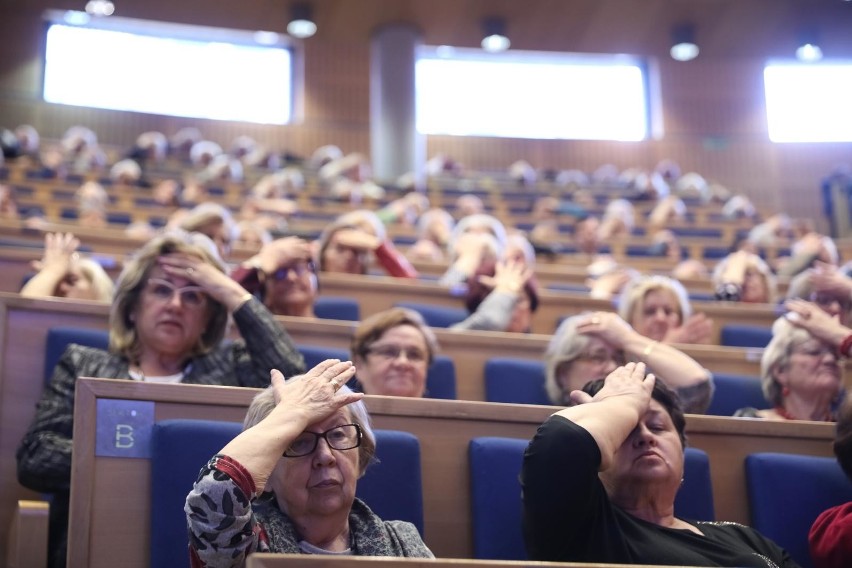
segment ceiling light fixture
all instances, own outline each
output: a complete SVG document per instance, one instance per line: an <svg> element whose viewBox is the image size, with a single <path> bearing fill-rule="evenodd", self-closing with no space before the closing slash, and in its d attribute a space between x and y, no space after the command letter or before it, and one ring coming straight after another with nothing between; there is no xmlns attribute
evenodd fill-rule
<svg viewBox="0 0 852 568"><path fill-rule="evenodd" d="M510 47L511 43L506 34L506 24L504 19L496 17L488 17L483 20L482 24L484 36L480 44L484 50L493 53L505 51Z"/></svg>
<svg viewBox="0 0 852 568"><path fill-rule="evenodd" d="M801 31L799 35L799 46L796 50L796 55L797 59L803 62L815 62L821 60L823 56L822 51L818 44L818 32L814 29L810 28Z"/></svg>
<svg viewBox="0 0 852 568"><path fill-rule="evenodd" d="M115 7L112 1L108 0L89 0L85 6L85 12L92 16L110 16L114 13Z"/></svg>
<svg viewBox="0 0 852 568"><path fill-rule="evenodd" d="M302 2L296 2L291 7L291 20L287 26L287 33L291 36L300 39L305 39L314 35L317 30L317 26L312 16L312 9L310 4Z"/></svg>
<svg viewBox="0 0 852 568"><path fill-rule="evenodd" d="M695 42L695 26L692 24L681 24L674 27L672 31L672 45L670 49L670 54L672 58L678 61L689 61L697 57L700 51L698 46Z"/></svg>

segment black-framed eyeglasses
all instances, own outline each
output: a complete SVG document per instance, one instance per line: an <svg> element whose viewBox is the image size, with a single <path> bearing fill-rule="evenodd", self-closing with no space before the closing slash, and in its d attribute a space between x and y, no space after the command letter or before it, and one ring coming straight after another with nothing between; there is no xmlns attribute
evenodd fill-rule
<svg viewBox="0 0 852 568"><path fill-rule="evenodd" d="M270 277L276 281L282 281L288 278L291 271L299 278L307 273L315 273L315 268L313 262L303 262L287 267L282 267L271 273Z"/></svg>
<svg viewBox="0 0 852 568"><path fill-rule="evenodd" d="M360 446L363 434L359 424L345 424L330 429L322 433L318 433L306 431L299 435L283 453L283 457L295 458L312 454L316 449L320 438L324 439L331 449L338 450L349 450Z"/></svg>

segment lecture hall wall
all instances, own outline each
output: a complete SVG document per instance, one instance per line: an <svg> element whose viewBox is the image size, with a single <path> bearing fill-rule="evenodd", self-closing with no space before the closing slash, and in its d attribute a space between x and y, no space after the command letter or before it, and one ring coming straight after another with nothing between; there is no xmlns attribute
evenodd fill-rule
<svg viewBox="0 0 852 568"><path fill-rule="evenodd" d="M761 72L767 59L791 56L799 25L817 26L825 54L852 60L852 2L829 0L312 0L320 32L304 43L304 112L300 123L281 127L184 119L47 104L40 100L44 26L41 13L46 9L81 9L85 0L32 0L14 3L0 0L0 126L32 123L46 138L56 137L74 123L92 126L104 142L128 146L141 131L155 129L170 133L187 124L198 124L207 137L225 144L244 132L274 147L305 155L322 144L335 143L345 151L369 152L369 58L371 33L378 27L404 21L418 25L426 45L477 46L480 36L479 19L487 14L506 17L514 49L635 54L649 57L658 70L663 135L658 139L635 143L499 139L433 136L427 138L428 155L444 152L473 168L499 169L522 157L538 167L593 169L606 162L625 167L651 167L664 156L675 159L686 170L693 170L749 196L766 212L786 210L796 215L821 219L818 181L840 163L852 164L852 144L773 144L768 140ZM284 31L289 3L282 0L246 0L228 2L209 0L116 0L117 15L215 26ZM670 27L681 21L694 21L702 53L690 63L676 63L667 56ZM79 65L98 65L97 52Z"/></svg>

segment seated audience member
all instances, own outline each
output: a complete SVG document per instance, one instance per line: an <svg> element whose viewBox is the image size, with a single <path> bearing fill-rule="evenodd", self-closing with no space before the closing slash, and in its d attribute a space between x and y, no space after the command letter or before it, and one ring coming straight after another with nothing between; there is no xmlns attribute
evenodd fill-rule
<svg viewBox="0 0 852 568"><path fill-rule="evenodd" d="M77 205L77 224L87 227L103 228L108 226L107 213L107 208L109 204L109 196L104 187L97 182L89 181L81 185L75 193L75 198Z"/></svg>
<svg viewBox="0 0 852 568"><path fill-rule="evenodd" d="M142 178L142 169L137 161L128 158L116 162L110 169L109 175L113 183L120 185L135 185L139 183Z"/></svg>
<svg viewBox="0 0 852 568"><path fill-rule="evenodd" d="M209 182L242 182L244 174L243 166L241 161L226 154L220 154L213 157L209 163L200 174L205 179Z"/></svg>
<svg viewBox="0 0 852 568"><path fill-rule="evenodd" d="M318 170L330 162L343 158L343 153L341 149L334 145L323 145L325 146L318 147L312 154L308 160L308 166L313 169Z"/></svg>
<svg viewBox="0 0 852 568"><path fill-rule="evenodd" d="M634 199L639 200L659 201L661 204L669 195L671 190L668 184L660 173L641 171L635 176L630 185L636 193Z"/></svg>
<svg viewBox="0 0 852 568"><path fill-rule="evenodd" d="M529 333L531 325L532 316L539 304L537 288L531 269L520 262L510 260L495 263L491 262L483 263L468 281L465 303L470 314L468 318L449 327L454 330L473 330L504 331L518 333Z"/></svg>
<svg viewBox="0 0 852 568"><path fill-rule="evenodd" d="M203 141L203 136L199 129L195 127L182 127L169 139L168 154L171 156L183 162L191 162L190 158L192 147L198 142Z"/></svg>
<svg viewBox="0 0 852 568"><path fill-rule="evenodd" d="M724 203L721 212L724 217L728 219L750 218L754 218L758 215L756 209L752 202L744 195L739 194L731 197Z"/></svg>
<svg viewBox="0 0 852 568"><path fill-rule="evenodd" d="M452 231L455 225L455 220L446 210L438 208L431 208L424 212L417 221L417 240L409 249L406 254L409 259L439 262L446 259L446 251Z"/></svg>
<svg viewBox="0 0 852 568"><path fill-rule="evenodd" d="M37 407L36 415L17 451L18 479L22 485L39 492L53 494L50 510L50 544L51 566L64 566L71 467L74 395L77 378L82 376L168 383L213 384L234 386L263 387L268 385L270 369L279 369L292 376L304 372L304 361L288 335L263 305L224 272L214 255L215 248L204 237L188 234L166 234L148 243L126 264L117 284L110 316L110 348L106 351L71 344L59 361ZM224 339L229 317L235 322L242 339L231 342Z"/></svg>
<svg viewBox="0 0 852 568"><path fill-rule="evenodd" d="M732 253L721 260L714 269L712 276L716 300L735 301L749 303L774 303L776 294L776 280L769 267L760 257L743 250Z"/></svg>
<svg viewBox="0 0 852 568"><path fill-rule="evenodd" d="M215 244L221 259L227 259L230 254L232 244L234 239L235 225L231 212L223 206L213 202L204 202L189 210L180 220L177 227L184 231L201 233L211 239Z"/></svg>
<svg viewBox="0 0 852 568"><path fill-rule="evenodd" d="M503 250L502 261L508 261L522 264L524 266L534 270L536 262L536 257L535 250L532 244L522 232L512 230L507 235L506 240L506 244Z"/></svg>
<svg viewBox="0 0 852 568"><path fill-rule="evenodd" d="M358 153L352 153L341 158L332 160L321 167L317 175L323 185L327 187L331 196L336 199L348 201L352 203L360 203L365 199L377 200L383 198L386 191L372 180L372 167L366 156Z"/></svg>
<svg viewBox="0 0 852 568"><path fill-rule="evenodd" d="M631 363L614 369L606 377L571 392L572 405L550 416L538 430L525 453L521 473L526 547L530 560L592 563L793 568L798 566L784 550L753 529L736 523L686 520L674 516L674 499L683 481L686 420L677 395L649 373L643 363Z"/></svg>
<svg viewBox="0 0 852 568"><path fill-rule="evenodd" d="M846 568L852 555L852 501L825 510L815 521L809 532L809 546L814 568ZM833 449L839 464L852 483L852 396L848 395L838 414Z"/></svg>
<svg viewBox="0 0 852 568"><path fill-rule="evenodd" d="M673 195L669 195L660 199L648 217L648 224L652 232L658 231L664 228L673 222L679 221L681 222L686 219L687 209L683 200L679 197Z"/></svg>
<svg viewBox="0 0 852 568"><path fill-rule="evenodd" d="M235 243L241 247L247 249L258 250L266 244L272 242L273 238L269 230L248 220L240 220L235 227Z"/></svg>
<svg viewBox="0 0 852 568"><path fill-rule="evenodd" d="M793 226L792 221L788 215L784 214L776 214L752 228L749 232L748 240L758 247L777 247L784 246L793 235Z"/></svg>
<svg viewBox="0 0 852 568"><path fill-rule="evenodd" d="M625 199L613 199L606 207L598 230L600 239L605 242L612 238L625 237L630 235L635 225L635 214L633 205Z"/></svg>
<svg viewBox="0 0 852 568"><path fill-rule="evenodd" d="M20 294L25 297L54 297L91 300L106 302L112 301L114 284L111 278L97 262L89 258L81 257L77 250L81 243L72 233L45 233L44 257L36 264L38 271L21 289Z"/></svg>
<svg viewBox="0 0 852 568"><path fill-rule="evenodd" d="M763 352L761 360L761 373L762 389L766 400L774 406L770 409L758 410L749 407L738 410L734 416L775 420L793 420L834 421L836 408L842 392L842 370L839 359L841 355L848 355L849 341L843 351L839 348L848 336L852 336L852 329L845 328L834 318L812 303L799 300L789 300L785 305L791 311L774 322L772 329L772 339Z"/></svg>
<svg viewBox="0 0 852 568"><path fill-rule="evenodd" d="M390 276L406 278L417 278L417 271L399 250L394 247L392 242L387 238L384 226L372 211L365 210L356 210L341 216L326 227L320 236L317 247L320 271L325 272L360 274L367 274L373 258Z"/></svg>
<svg viewBox="0 0 852 568"><path fill-rule="evenodd" d="M143 164L158 164L164 162L166 158L169 144L167 138L163 133L156 131L149 131L143 133L138 136L130 153L130 157L141 162Z"/></svg>
<svg viewBox="0 0 852 568"><path fill-rule="evenodd" d="M475 194L469 193L458 196L455 207L456 218L460 220L467 217L482 214L484 213L485 208L481 198Z"/></svg>
<svg viewBox="0 0 852 568"><path fill-rule="evenodd" d="M33 126L26 124L16 126L15 133L18 143L18 147L21 155L30 158L37 158L40 147L40 137L38 132Z"/></svg>
<svg viewBox="0 0 852 568"><path fill-rule="evenodd" d="M713 386L711 374L692 358L672 346L641 335L615 313L605 312L595 312L571 316L563 321L550 341L544 356L546 375L546 387L550 400L556 405L565 405L570 403L569 393L580 388L589 381L602 378L626 361L637 361L647 364L663 382L676 391L686 411L692 413L704 413L712 398Z"/></svg>
<svg viewBox="0 0 852 568"><path fill-rule="evenodd" d="M812 231L807 233L795 242L791 248L791 256L783 260L777 270L779 277L790 278L811 267L817 262L827 265L839 265L839 254L835 243L831 238Z"/></svg>
<svg viewBox="0 0 852 568"><path fill-rule="evenodd" d="M205 168L211 164L215 157L224 154L220 145L210 140L200 140L192 144L189 155L189 159L194 167L201 169Z"/></svg>
<svg viewBox="0 0 852 568"><path fill-rule="evenodd" d="M0 219L9 219L16 220L21 217L18 205L12 188L8 185L0 184Z"/></svg>
<svg viewBox="0 0 852 568"><path fill-rule="evenodd" d="M578 252L592 256L599 254L601 248L604 243L601 235L600 220L597 216L587 216L577 220L574 226L573 240Z"/></svg>
<svg viewBox="0 0 852 568"><path fill-rule="evenodd" d="M835 266L817 262L817 266L803 271L790 280L787 291L786 299L800 299L813 302L833 317L837 318L842 325L850 325L852 321L852 278L847 276Z"/></svg>
<svg viewBox="0 0 852 568"><path fill-rule="evenodd" d="M163 179L154 184L152 191L152 197L155 204L164 207L178 207L181 202L181 187L177 180L171 179Z"/></svg>
<svg viewBox="0 0 852 568"><path fill-rule="evenodd" d="M385 225L389 225L393 224L405 226L415 226L420 216L428 209L430 204L429 199L425 194L415 191L410 191L400 198L393 201L381 209L376 213L378 217Z"/></svg>
<svg viewBox="0 0 852 568"><path fill-rule="evenodd" d="M463 165L455 160L451 157L443 154L436 154L426 162L424 169L428 177L450 176L457 177L464 175L464 169Z"/></svg>
<svg viewBox="0 0 852 568"><path fill-rule="evenodd" d="M286 381L280 372L272 371L272 385L255 397L246 415L243 432L231 441L203 467L185 505L189 534L190 557L193 566L244 566L248 555L257 552L373 556L434 557L422 540L415 526L405 521L384 521L371 511L367 504L355 497L357 481L374 459L376 442L362 394L353 392L344 385L354 374L352 363L326 360L305 374ZM231 506L219 508L216 504L225 502Z"/></svg>
<svg viewBox="0 0 852 568"><path fill-rule="evenodd" d="M256 295L273 314L304 317L314 317L313 303L318 295L318 281L311 253L311 246L309 242L297 237L285 237L270 242L262 247L258 253L232 271L231 276L247 290Z"/></svg>
<svg viewBox="0 0 852 568"><path fill-rule="evenodd" d="M105 152L100 147L96 146L86 147L80 151L72 161L71 168L72 172L79 175L97 174L101 174L105 173L107 165L107 157Z"/></svg>
<svg viewBox="0 0 852 568"><path fill-rule="evenodd" d="M589 276L584 282L589 289L590 298L597 299L612 300L618 297L629 283L640 276L638 271L625 265L618 264L608 255L599 255L596 260L587 266L587 272Z"/></svg>
<svg viewBox="0 0 852 568"><path fill-rule="evenodd" d="M457 222L450 237L448 246L450 265L439 280L440 285L453 286L465 283L475 271L483 262L500 259L506 246L507 233L503 224L493 216L485 214L475 214L463 218Z"/></svg>
<svg viewBox="0 0 852 568"><path fill-rule="evenodd" d="M67 129L60 140L60 147L64 155L68 158L73 160L75 158L85 150L97 147L98 141L97 136L94 131L87 127L76 125Z"/></svg>
<svg viewBox="0 0 852 568"><path fill-rule="evenodd" d="M697 172L687 172L677 178L674 185L674 189L676 194L681 197L703 198L707 194L708 188L708 184L705 178Z"/></svg>
<svg viewBox="0 0 852 568"><path fill-rule="evenodd" d="M507 170L507 173L510 179L514 181L520 187L534 186L537 179L537 173L535 169L530 163L525 160L517 160L511 164Z"/></svg>
<svg viewBox="0 0 852 568"><path fill-rule="evenodd" d="M413 397L423 397L426 393L426 376L439 348L434 332L428 327L420 314L412 310L403 308L392 308L365 318L356 329L352 338L350 348L352 359L357 369L357 381L365 394Z"/></svg>
<svg viewBox="0 0 852 568"><path fill-rule="evenodd" d="M619 315L639 333L654 340L666 343L708 343L713 330L713 322L702 313L693 313L686 291L681 283L665 276L652 275L635 279L622 291L619 301Z"/></svg>
<svg viewBox="0 0 852 568"><path fill-rule="evenodd" d="M279 171L263 176L254 186L251 191L253 197L262 200L273 199L277 200L286 199L297 195L303 191L305 186L304 174L298 168L292 167L288 167Z"/></svg>

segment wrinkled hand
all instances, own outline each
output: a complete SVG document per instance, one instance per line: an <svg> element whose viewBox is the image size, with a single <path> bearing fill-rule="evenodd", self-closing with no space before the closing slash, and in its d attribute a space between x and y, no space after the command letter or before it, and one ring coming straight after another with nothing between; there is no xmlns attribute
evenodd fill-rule
<svg viewBox="0 0 852 568"><path fill-rule="evenodd" d="M352 362L329 359L321 362L304 374L287 380L279 370L271 370L271 383L274 389L276 405L289 415L297 414L302 416L306 424L310 424L321 421L340 408L363 398L363 393L339 392L340 387L355 375L355 368Z"/></svg>
<svg viewBox="0 0 852 568"><path fill-rule="evenodd" d="M258 253L256 257L262 271L266 273L271 273L283 266L288 266L302 260L306 261L311 259L311 247L309 242L298 237L284 237L273 241L264 245Z"/></svg>
<svg viewBox="0 0 852 568"><path fill-rule="evenodd" d="M488 287L498 291L511 293L516 295L520 293L526 283L533 274L532 270L522 263L515 261L501 261L496 264L494 276L482 275L479 276L479 282Z"/></svg>
<svg viewBox="0 0 852 568"><path fill-rule="evenodd" d="M606 377L603 387L593 397L581 390L575 390L570 393L570 398L573 404L585 404L595 402L600 402L607 399L617 397L632 397L640 410L640 415L646 412L650 403L652 393L655 382L655 375L646 373L646 367L644 363L635 363L631 362L617 368Z"/></svg>
<svg viewBox="0 0 852 568"><path fill-rule="evenodd" d="M596 336L617 348L621 350L630 334L636 333L630 325L617 314L612 312L595 312L586 316L584 320L579 323L576 328L579 333Z"/></svg>
<svg viewBox="0 0 852 568"><path fill-rule="evenodd" d="M785 316L787 320L797 327L805 329L812 335L822 340L837 346L852 330L841 324L839 320L823 310L814 303L799 299L791 299L786 301L784 305L789 311Z"/></svg>
<svg viewBox="0 0 852 568"><path fill-rule="evenodd" d="M33 263L33 267L39 270L54 270L58 273L66 274L70 268L72 262L77 256L77 251L80 245L80 241L71 233L45 233L44 255L41 261Z"/></svg>
<svg viewBox="0 0 852 568"><path fill-rule="evenodd" d="M681 326L669 329L663 339L663 343L680 343L691 344L704 343L708 342L712 334L713 328L713 320L709 318L703 313L696 313L688 317Z"/></svg>
<svg viewBox="0 0 852 568"><path fill-rule="evenodd" d="M360 229L350 228L345 228L335 232L335 237L339 244L352 248L371 251L377 249L381 243L377 237Z"/></svg>
<svg viewBox="0 0 852 568"><path fill-rule="evenodd" d="M817 261L810 277L811 284L815 292L830 294L846 298L852 298L852 278L849 278L834 266L823 262Z"/></svg>

